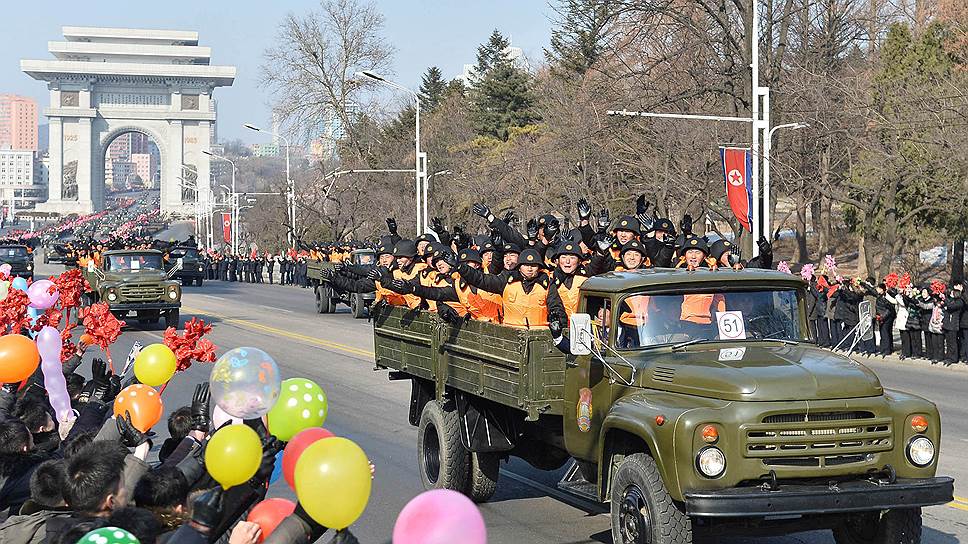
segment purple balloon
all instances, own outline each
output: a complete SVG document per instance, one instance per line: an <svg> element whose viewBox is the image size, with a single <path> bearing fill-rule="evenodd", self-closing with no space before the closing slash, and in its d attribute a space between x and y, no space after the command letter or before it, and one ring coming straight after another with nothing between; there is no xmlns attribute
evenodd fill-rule
<svg viewBox="0 0 968 544"><path fill-rule="evenodd" d="M443 489L437 489L422 493L410 501L400 513L394 526L392 544L447 544L455 542L467 544L487 544L486 529L482 515L475 504L468 498L459 492Z"/></svg>
<svg viewBox="0 0 968 544"><path fill-rule="evenodd" d="M41 358L41 365L44 377L44 385L49 397L50 404L54 408L58 424L71 421L75 417L72 409L61 362L62 339L60 333L55 327L46 326L41 329L36 338L36 342Z"/></svg>
<svg viewBox="0 0 968 544"><path fill-rule="evenodd" d="M59 297L59 292L54 283L49 280L43 279L33 283L28 287L27 292L30 302L30 306L42 310L50 309L57 301Z"/></svg>

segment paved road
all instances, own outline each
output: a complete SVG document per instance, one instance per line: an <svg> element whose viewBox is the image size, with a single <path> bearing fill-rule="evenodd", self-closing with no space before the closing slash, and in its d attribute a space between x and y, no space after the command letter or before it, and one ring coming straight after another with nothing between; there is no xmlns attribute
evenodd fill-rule
<svg viewBox="0 0 968 544"><path fill-rule="evenodd" d="M354 530L362 542L387 542L396 516L409 499L422 491L416 465L416 429L406 422L410 384L388 381L385 372L373 372L371 327L363 320L354 320L342 306L338 314L320 315L314 312L311 291L290 287L206 282L205 287L186 287L182 319L196 315L215 324L212 339L222 351L243 345L259 347L275 357L285 377L302 376L315 380L329 393L330 413L326 427L361 444L378 469L368 509ZM517 460L503 466L500 485L494 499L481 507L487 523L490 542L495 544L611 542L607 514L559 494L553 488L562 474L537 471ZM925 396L937 402L942 411L945 441L941 456L941 473L954 476L958 482L968 482L968 401L968 370L937 368L877 361L870 363L886 385ZM963 505L933 507L925 511L924 542L935 544L968 541L968 501ZM184 374L178 374L165 394L166 412L190 403L192 385L207 378L208 366L197 364ZM113 355L121 360L135 339L145 344L159 341L163 331L132 330L123 334ZM764 544L812 543L832 544L830 532L816 531L779 538L756 539ZM282 480L270 488L270 496L293 497ZM968 497L968 483L957 487L959 495ZM723 539L727 543L749 542L748 538ZM164 436L164 424L155 429Z"/></svg>

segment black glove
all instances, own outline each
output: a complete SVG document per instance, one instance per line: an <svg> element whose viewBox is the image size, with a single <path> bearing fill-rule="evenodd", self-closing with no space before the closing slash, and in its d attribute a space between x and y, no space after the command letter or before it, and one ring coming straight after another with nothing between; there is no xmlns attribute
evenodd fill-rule
<svg viewBox="0 0 968 544"><path fill-rule="evenodd" d="M359 542L355 536L346 529L344 529L337 532L330 544L359 544Z"/></svg>
<svg viewBox="0 0 968 544"><path fill-rule="evenodd" d="M90 398L105 403L109 403L113 401L122 389L120 377L113 375L107 367L103 360L95 359L92 371L94 376L94 386Z"/></svg>
<svg viewBox="0 0 968 544"><path fill-rule="evenodd" d="M640 224L640 231L644 233L653 230L654 226L654 217L649 214L640 214L636 216L636 217Z"/></svg>
<svg viewBox="0 0 968 544"><path fill-rule="evenodd" d="M445 227L444 229L442 218L438 217L434 217L431 222L432 228L435 232L440 233L445 232Z"/></svg>
<svg viewBox="0 0 968 544"><path fill-rule="evenodd" d="M610 235L605 235L598 239L596 243L600 251L604 253L614 244L615 238Z"/></svg>
<svg viewBox="0 0 968 544"><path fill-rule="evenodd" d="M388 230L391 235L397 235L397 225L394 217L390 217L386 218L386 222Z"/></svg>
<svg viewBox="0 0 968 544"><path fill-rule="evenodd" d="M400 294L412 294L414 291L414 286L410 283L404 280L399 279L395 279L390 282L389 288L393 291Z"/></svg>
<svg viewBox="0 0 968 544"><path fill-rule="evenodd" d="M452 239L458 250L464 249L469 246L468 240L462 226L456 224L453 229L453 235Z"/></svg>
<svg viewBox="0 0 968 544"><path fill-rule="evenodd" d="M685 214L680 222L680 227L682 234L688 236L692 234L693 218L689 213Z"/></svg>
<svg viewBox="0 0 968 544"><path fill-rule="evenodd" d="M201 494L195 498L192 507L192 516L190 521L199 529L206 533L218 525L222 517L223 495L222 487L216 487Z"/></svg>
<svg viewBox="0 0 968 544"><path fill-rule="evenodd" d="M560 234L560 224L557 219L546 222L544 229L544 237L550 242L554 240L557 240Z"/></svg>
<svg viewBox="0 0 968 544"><path fill-rule="evenodd" d="M438 307L438 316L444 321L456 325L461 324L463 320L456 311L455 309L448 305L439 302Z"/></svg>
<svg viewBox="0 0 968 544"><path fill-rule="evenodd" d="M551 333L553 339L557 339L562 337L562 323L556 318L549 318L548 326Z"/></svg>
<svg viewBox="0 0 968 544"><path fill-rule="evenodd" d="M577 208L579 219L582 221L588 220L590 218L592 210L590 205L586 199L583 197L578 200L577 204Z"/></svg>
<svg viewBox="0 0 968 544"><path fill-rule="evenodd" d="M262 441L263 452L260 465L252 480L256 485L260 485L267 481L273 473L277 453L284 448L284 444L274 437L270 435Z"/></svg>
<svg viewBox="0 0 968 544"><path fill-rule="evenodd" d="M607 230L610 225L610 216L608 208L602 208L597 218L599 230L603 231Z"/></svg>
<svg viewBox="0 0 968 544"><path fill-rule="evenodd" d="M207 433L210 429L209 411L210 407L210 390L208 381L203 383L196 385L191 408L191 420L192 424L191 429Z"/></svg>
<svg viewBox="0 0 968 544"><path fill-rule="evenodd" d="M636 200L636 215L641 215L646 213L650 205L646 198L644 194L639 196Z"/></svg>
<svg viewBox="0 0 968 544"><path fill-rule="evenodd" d="M448 264L452 270L456 270L459 263L458 258L456 254L450 251L442 252L440 259L444 262Z"/></svg>
<svg viewBox="0 0 968 544"><path fill-rule="evenodd" d="M530 240L536 240L538 233L538 221L535 219L530 219L527 224L527 235Z"/></svg>
<svg viewBox="0 0 968 544"><path fill-rule="evenodd" d="M772 254L772 246L768 239L764 236L762 234L757 242L760 254Z"/></svg>
<svg viewBox="0 0 968 544"><path fill-rule="evenodd" d="M129 448L135 448L148 441L153 434L149 432L142 432L133 426L130 413L126 411L124 417L116 417L116 423L121 439L122 444Z"/></svg>
<svg viewBox="0 0 968 544"><path fill-rule="evenodd" d="M473 213L481 217L486 219L488 222L492 221L494 217L490 209L486 204L482 203L475 203L472 209Z"/></svg>
<svg viewBox="0 0 968 544"><path fill-rule="evenodd" d="M517 217L513 209L512 210L508 210L505 214L503 218L504 223L510 226L517 221Z"/></svg>
<svg viewBox="0 0 968 544"><path fill-rule="evenodd" d="M13 382L11 383L4 383L2 387L2 391L6 393L12 394L16 394L19 389L19 382Z"/></svg>
<svg viewBox="0 0 968 544"><path fill-rule="evenodd" d="M377 266L370 270L367 274L367 278L373 281L378 281L382 279L383 275L383 267Z"/></svg>
<svg viewBox="0 0 968 544"><path fill-rule="evenodd" d="M504 243L503 237L501 236L500 232L493 228L490 233L490 237L492 242L496 248L501 248Z"/></svg>
<svg viewBox="0 0 968 544"><path fill-rule="evenodd" d="M334 279L332 278L336 275L333 269L323 269L321 272L321 278L328 281Z"/></svg>
<svg viewBox="0 0 968 544"><path fill-rule="evenodd" d="M332 270L336 273L338 273L342 272L345 268L345 264L341 262L336 262L338 263L335 263Z"/></svg>

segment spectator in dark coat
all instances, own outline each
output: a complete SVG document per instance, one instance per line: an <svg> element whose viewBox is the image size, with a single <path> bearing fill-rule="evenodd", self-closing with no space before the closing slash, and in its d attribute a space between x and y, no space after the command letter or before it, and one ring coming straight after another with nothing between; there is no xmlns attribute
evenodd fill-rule
<svg viewBox="0 0 968 544"><path fill-rule="evenodd" d="M951 288L947 293L943 305L943 320L942 327L945 347L944 362L947 365L957 363L959 359L959 350L958 341L960 326L962 319L962 314L965 308L964 291Z"/></svg>

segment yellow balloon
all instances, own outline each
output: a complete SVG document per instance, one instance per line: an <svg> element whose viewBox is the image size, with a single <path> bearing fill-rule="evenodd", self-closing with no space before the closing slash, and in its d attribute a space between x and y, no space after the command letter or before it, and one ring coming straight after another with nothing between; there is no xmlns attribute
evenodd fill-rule
<svg viewBox="0 0 968 544"><path fill-rule="evenodd" d="M263 450L258 434L248 426L243 424L233 424L220 429L210 438L205 451L205 462L206 468L210 475L226 489L244 483L253 477L260 466Z"/></svg>
<svg viewBox="0 0 968 544"><path fill-rule="evenodd" d="M297 496L300 504L314 520L324 526L335 529L343 529L349 526L361 516L367 504L371 490L371 476L368 458L361 448L352 441L341 437L334 437L315 442L303 451L296 464L294 477Z"/></svg>
<svg viewBox="0 0 968 544"><path fill-rule="evenodd" d="M142 349L136 357L134 364L135 375L140 383L151 386L159 386L169 381L175 373L177 365L177 360L173 351L164 344L157 343L149 345Z"/></svg>

